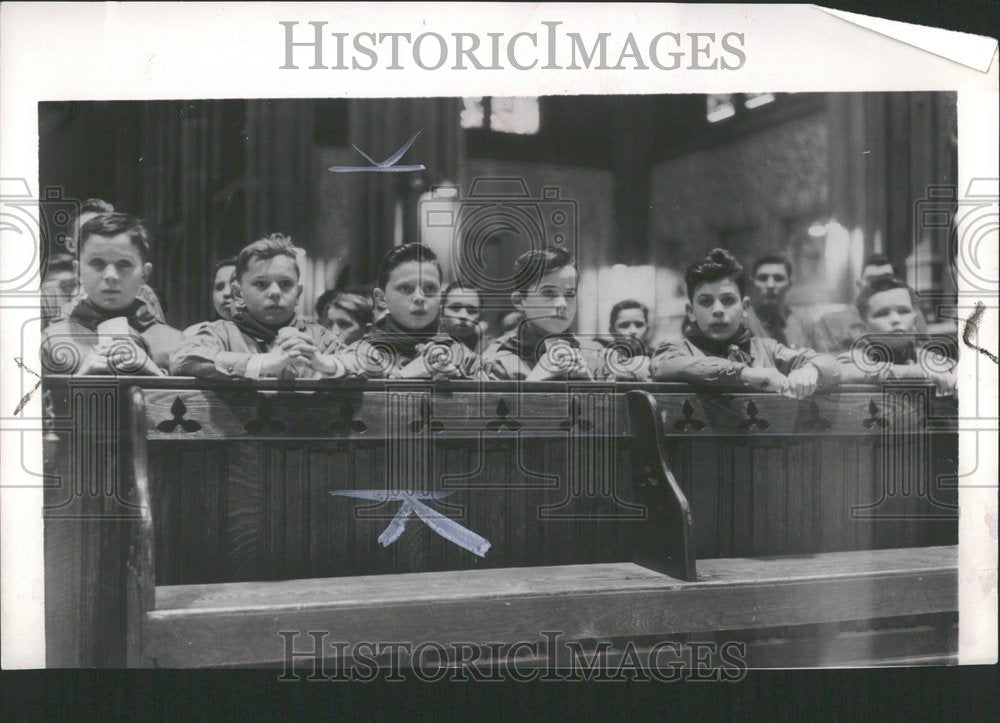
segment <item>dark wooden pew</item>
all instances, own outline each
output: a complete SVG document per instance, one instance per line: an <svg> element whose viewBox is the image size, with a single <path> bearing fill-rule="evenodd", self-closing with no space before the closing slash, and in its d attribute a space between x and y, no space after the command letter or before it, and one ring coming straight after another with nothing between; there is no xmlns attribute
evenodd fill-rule
<svg viewBox="0 0 1000 723"><path fill-rule="evenodd" d="M857 633L828 627L879 618L869 633L901 641L897 653L920 636L908 630L953 628L956 606L955 409L920 388L851 388L801 403L770 395L701 395L674 385L333 384L212 385L188 379L49 379L48 468L53 477L46 523L46 596L49 665L241 665L279 662L283 641L274 625L320 625L357 641L374 632L382 600L413 636L472 634L476 617L511 623L499 606L521 621L508 632L537 635L560 614L568 634L586 637L740 631L767 664L817 659L812 639L844 637L858 656ZM448 542L413 517L399 540L384 549L376 541L400 506L331 496L329 491L361 488L450 493L432 505L493 544L483 559ZM651 392L659 431L649 435L634 405L631 416L625 391ZM655 441L660 468L675 484L650 485L650 439ZM597 599L612 602L625 621L612 625L593 608ZM851 590L859 605L817 603ZM662 522L689 501L686 526ZM692 601L700 613L677 617L680 601ZM104 490L91 494L77 483L102 479ZM744 559L777 556L768 566ZM252 644L231 637L255 631ZM483 637L501 629L481 623ZM757 635L781 628L783 637ZM926 596L909 595L927 583Z"/></svg>

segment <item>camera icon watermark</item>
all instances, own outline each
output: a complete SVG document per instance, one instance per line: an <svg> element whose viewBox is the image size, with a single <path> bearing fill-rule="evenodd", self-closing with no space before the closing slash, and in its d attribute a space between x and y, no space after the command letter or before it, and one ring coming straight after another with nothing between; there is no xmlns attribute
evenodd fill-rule
<svg viewBox="0 0 1000 723"><path fill-rule="evenodd" d="M0 298L38 297L41 283L45 277L47 260L54 253L70 253L75 221L82 206L78 200L66 197L60 187L46 187L41 194L33 194L27 180L23 178L0 178L0 244L4 249L7 263L0 277Z"/></svg>
<svg viewBox="0 0 1000 723"><path fill-rule="evenodd" d="M995 266L988 263L989 249L996 247L1000 226L999 193L1000 178L973 178L961 196L956 186L944 185L927 187L925 198L917 200L914 206L914 251L907 263L908 276L915 291L921 297L938 296L943 292L942 280L950 265L957 281L964 282L965 290L957 289L958 296L980 295L984 292L995 295L1000 287L1000 277ZM933 243L934 238L947 240L947 244ZM947 248L947 256L940 255L940 248Z"/></svg>
<svg viewBox="0 0 1000 723"><path fill-rule="evenodd" d="M474 179L467 197L463 195L461 187L453 185L435 186L419 206L422 241L437 251L444 247L451 278L502 298L516 286L521 275L538 274L538 268L526 268L514 273L513 262L519 256L530 251L551 247L563 249L573 257L577 256L579 233L578 205L575 200L563 197L560 188L545 186L537 197L532 196L524 179L515 177L486 177Z"/></svg>

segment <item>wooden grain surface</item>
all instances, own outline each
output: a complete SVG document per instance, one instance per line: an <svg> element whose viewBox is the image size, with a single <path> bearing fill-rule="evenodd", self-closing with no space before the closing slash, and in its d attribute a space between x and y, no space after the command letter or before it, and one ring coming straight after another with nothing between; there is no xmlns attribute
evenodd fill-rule
<svg viewBox="0 0 1000 723"><path fill-rule="evenodd" d="M453 643L542 639L542 631L558 631L567 639L749 629L952 612L957 609L957 550L953 548L822 554L806 558L707 562L706 582L685 583L629 564L535 568L472 572L425 573L420 575L165 588L157 589L157 610L146 615L147 654L153 664L164 666L204 666L273 663L282 661L286 645L279 632L322 631L337 642L381 641Z"/></svg>
<svg viewBox="0 0 1000 723"><path fill-rule="evenodd" d="M530 394L517 384L453 385L213 385L186 379L141 380L150 405L150 480L154 512L158 584L203 583L512 567L630 560L636 534L634 520L602 518L609 484L625 511L635 502L627 425L617 393L585 385L532 384ZM952 432L958 414L948 400L930 400L924 422L936 432L916 440L863 422L886 414L885 390L851 387L817 400L819 417L833 419L830 433L811 433L802 426L818 413L794 401L766 395L705 396L676 385L641 385L667 404L666 428L688 418L706 421L702 430L674 429L667 442L673 471L692 505L698 558L947 544L956 542L957 435ZM47 657L52 665L119 665L124 663L125 542L136 511L128 508L118 401L131 380L48 378L43 390L51 401L45 444L46 498L45 528ZM435 488L454 492L437 508L495 543L483 561L412 522L396 544L384 549L375 541L392 514L360 510L357 501L329 496L330 488L383 488L407 469L422 472ZM389 446L405 431L430 447L397 450L422 463L389 465ZM747 420L750 400L770 428L725 433ZM190 394L198 419L172 406ZM925 406L927 397L909 392L901 406ZM207 438L204 429L236 434L223 440ZM550 513L577 509L583 514L561 517ZM259 405L268 396L273 404L266 415Z"/></svg>

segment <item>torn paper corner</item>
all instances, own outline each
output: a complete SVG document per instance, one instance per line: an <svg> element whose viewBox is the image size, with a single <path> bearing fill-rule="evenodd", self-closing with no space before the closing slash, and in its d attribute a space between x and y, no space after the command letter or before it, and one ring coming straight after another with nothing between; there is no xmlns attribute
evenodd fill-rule
<svg viewBox="0 0 1000 723"><path fill-rule="evenodd" d="M817 5L817 9L846 21L946 59L962 64L981 72L987 72L991 66L997 51L998 43L997 39L984 36L885 19L838 10Z"/></svg>

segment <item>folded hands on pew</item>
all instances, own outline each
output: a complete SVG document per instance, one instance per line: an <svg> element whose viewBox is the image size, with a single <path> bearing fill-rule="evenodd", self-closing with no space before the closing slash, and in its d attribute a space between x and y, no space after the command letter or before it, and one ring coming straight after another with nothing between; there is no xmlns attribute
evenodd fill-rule
<svg viewBox="0 0 1000 723"><path fill-rule="evenodd" d="M773 391L788 397L796 399L802 399L810 396L817 390L819 375L817 368L810 364L791 371L787 377L775 368L761 368L745 367L741 372L740 380L758 391Z"/></svg>
<svg viewBox="0 0 1000 723"><path fill-rule="evenodd" d="M150 376L165 376L165 372L158 367L144 349L134 342L127 342L102 340L89 349L74 375L103 375L121 373Z"/></svg>

